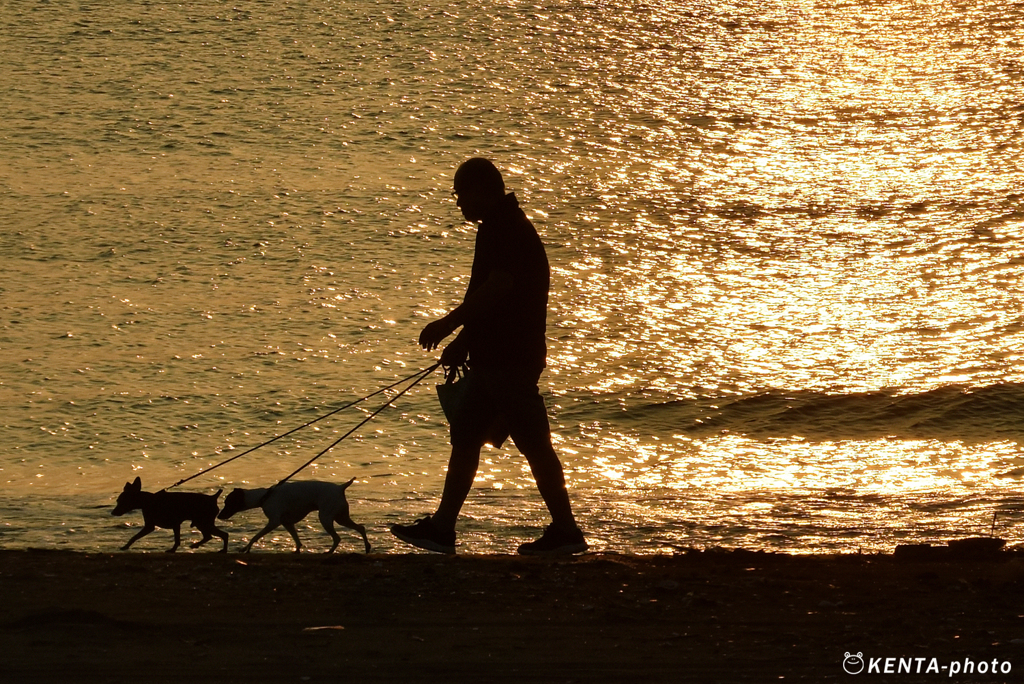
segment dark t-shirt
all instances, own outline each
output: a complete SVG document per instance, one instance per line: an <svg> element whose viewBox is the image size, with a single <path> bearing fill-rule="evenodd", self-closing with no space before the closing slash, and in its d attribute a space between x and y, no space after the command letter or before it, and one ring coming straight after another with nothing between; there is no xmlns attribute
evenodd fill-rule
<svg viewBox="0 0 1024 684"><path fill-rule="evenodd" d="M550 270L543 244L535 228L520 208L514 194L505 197L503 210L480 224L476 238L475 251L467 297L487 280L494 270L503 271L512 276L512 288L499 303L465 323L470 363L475 365L524 367L539 369L545 367L546 349L545 332L548 294L550 283Z"/></svg>

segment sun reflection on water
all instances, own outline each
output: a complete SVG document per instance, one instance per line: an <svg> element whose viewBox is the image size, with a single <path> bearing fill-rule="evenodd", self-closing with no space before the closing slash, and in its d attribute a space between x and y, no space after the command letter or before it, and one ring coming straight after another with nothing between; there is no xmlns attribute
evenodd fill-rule
<svg viewBox="0 0 1024 684"><path fill-rule="evenodd" d="M471 154L493 156L545 238L553 269L547 375L560 452L598 539L608 547L670 548L693 541L838 548L859 524L869 545L968 511L969 518L1009 494L1021 476L1018 384L1024 383L1022 109L1021 6L993 1L860 3L808 0L561 3L560 7L473 1L462 6L394 5L386 22L376 2L329 6L309 25L304 10L269 2L240 11L259 32L221 32L218 3L131 7L132 19L96 16L92 34L67 25L67 16L41 6L31 28L6 15L8 37L26 49L6 56L25 86L3 112L21 127L0 142L15 153L0 168L12 196L8 299L22 318L4 328L5 342L29 360L4 369L13 426L24 437L4 477L56 483L42 456L101 447L117 454L89 461L98 483L126 463L171 481L228 442L251 443L295 416L428 364L413 343L420 327L461 301L472 251L473 229L460 223L449 194L455 164ZM446 457L445 429L428 388L413 407L322 467L365 474L362 491L383 517L428 501ZM489 454L479 477L483 505L503 523L537 503L522 459ZM171 35L188 68L153 69L149 26L187 26ZM1007 396L961 397L956 389L1001 385ZM279 466L270 456L253 469L269 477ZM61 351L41 361L39 338ZM925 397L926 406L901 404L892 397ZM74 320L74 337L50 329Z"/></svg>

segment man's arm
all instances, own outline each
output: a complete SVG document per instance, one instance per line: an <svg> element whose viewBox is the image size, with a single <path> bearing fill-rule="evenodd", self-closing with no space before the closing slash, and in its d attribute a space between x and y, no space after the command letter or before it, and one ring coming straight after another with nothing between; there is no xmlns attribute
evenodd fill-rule
<svg viewBox="0 0 1024 684"><path fill-rule="evenodd" d="M425 326L419 337L419 343L425 349L430 351L438 347L441 341L461 326L470 321L481 313L497 306L505 295L513 289L513 278L507 271L494 270L483 284L468 295L463 303L444 317Z"/></svg>

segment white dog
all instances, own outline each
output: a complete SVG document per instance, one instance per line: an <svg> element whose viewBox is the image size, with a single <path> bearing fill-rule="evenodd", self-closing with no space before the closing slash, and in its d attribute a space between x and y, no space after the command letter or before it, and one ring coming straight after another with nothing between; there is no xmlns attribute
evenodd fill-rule
<svg viewBox="0 0 1024 684"><path fill-rule="evenodd" d="M253 537L244 548L243 553L248 553L255 542L282 524L295 541L297 553L303 548L294 525L314 510L319 511L319 519L323 527L333 540L333 544L328 553L334 552L341 540L334 528L335 522L358 532L363 538L367 554L371 549L364 526L355 523L350 517L345 491L353 482L355 478L341 485L328 482L310 481L286 482L270 488L246 489L236 488L224 499L224 507L218 519L226 520L239 511L261 507L268 520L266 527Z"/></svg>

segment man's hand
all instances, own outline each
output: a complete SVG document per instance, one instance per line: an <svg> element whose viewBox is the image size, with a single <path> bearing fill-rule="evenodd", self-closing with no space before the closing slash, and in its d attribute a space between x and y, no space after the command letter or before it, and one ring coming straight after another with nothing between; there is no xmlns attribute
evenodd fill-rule
<svg viewBox="0 0 1024 684"><path fill-rule="evenodd" d="M436 349L444 339L453 332L456 326L453 326L448 316L426 325L419 336L419 343L421 347L429 351Z"/></svg>
<svg viewBox="0 0 1024 684"><path fill-rule="evenodd" d="M440 358L440 362L443 367L460 366L466 362L468 355L468 346L465 335L460 334L444 348Z"/></svg>

